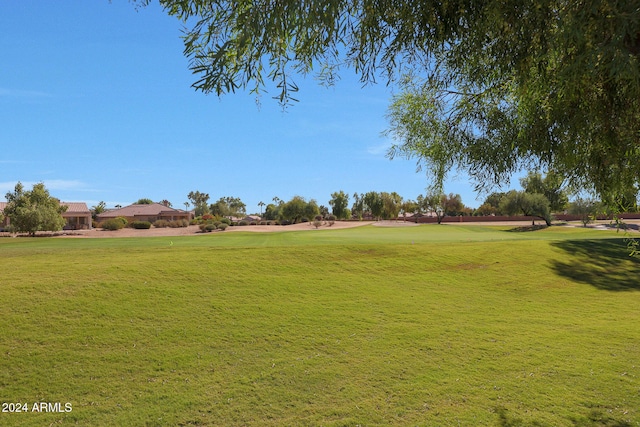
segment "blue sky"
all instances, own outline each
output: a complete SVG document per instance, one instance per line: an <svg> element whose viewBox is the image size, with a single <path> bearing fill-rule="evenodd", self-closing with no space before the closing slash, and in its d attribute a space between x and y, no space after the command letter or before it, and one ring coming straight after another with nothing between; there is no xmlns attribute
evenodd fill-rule
<svg viewBox="0 0 640 427"><path fill-rule="evenodd" d="M0 191L3 196L20 180L29 188L33 183L44 182L52 195L64 201L82 201L92 206L103 200L110 206L131 204L140 198L170 201L174 207L183 208L190 190L209 193L211 203L223 196L239 197L246 203L248 212L259 212L258 201L270 202L275 196L287 201L296 194L328 206L331 192L395 191L411 200L424 193L428 182L424 172L416 173L415 161L385 158L390 141L381 135L387 126L385 115L392 92L384 83L363 88L352 70L343 70L341 82L328 90L311 79L298 78L300 101L285 111L266 95L258 108L254 95L239 93L218 97L197 92L189 86L195 81L183 53L179 21L163 12L157 4L138 10L125 0L63 0L54 2L30 0L0 1L0 51L3 57L0 84ZM466 176L450 178L444 191L462 194L463 203L476 208L485 197L477 198Z"/></svg>

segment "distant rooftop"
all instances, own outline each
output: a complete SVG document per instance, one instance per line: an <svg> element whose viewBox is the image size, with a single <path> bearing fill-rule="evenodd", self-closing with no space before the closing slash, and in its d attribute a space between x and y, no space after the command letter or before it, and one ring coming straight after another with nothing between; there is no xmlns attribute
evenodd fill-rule
<svg viewBox="0 0 640 427"><path fill-rule="evenodd" d="M99 217L103 218L116 217L120 216L125 217L148 216L157 216L163 213L167 214L174 213L178 213L185 214L187 211L171 208L159 203L155 203L151 204L134 204L120 208L106 211L100 214Z"/></svg>
<svg viewBox="0 0 640 427"><path fill-rule="evenodd" d="M84 214L91 213L87 206L85 202L60 202L60 205L67 206L67 213L80 213ZM7 202L0 202L0 211L2 211L7 207Z"/></svg>

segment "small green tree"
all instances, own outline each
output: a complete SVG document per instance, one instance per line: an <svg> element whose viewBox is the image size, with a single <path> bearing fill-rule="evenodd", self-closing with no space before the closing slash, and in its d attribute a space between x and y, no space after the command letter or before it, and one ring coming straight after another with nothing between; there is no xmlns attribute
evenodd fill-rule
<svg viewBox="0 0 640 427"><path fill-rule="evenodd" d="M154 203L151 199L147 198L141 198L135 203L138 204L152 204Z"/></svg>
<svg viewBox="0 0 640 427"><path fill-rule="evenodd" d="M380 195L382 202L383 206L382 215L384 219L392 219L397 220L399 213L401 208L402 198L398 193L394 192L391 193L383 192Z"/></svg>
<svg viewBox="0 0 640 427"><path fill-rule="evenodd" d="M309 220L319 215L320 214L320 210L316 200L312 199L305 205L304 209L304 213L303 216Z"/></svg>
<svg viewBox="0 0 640 427"><path fill-rule="evenodd" d="M400 213L403 217L403 218L406 222L406 217L408 214L412 214L417 213L419 209L418 204L416 201L410 200L405 200L400 206Z"/></svg>
<svg viewBox="0 0 640 427"><path fill-rule="evenodd" d="M240 198L236 197L221 197L215 204L210 205L209 209L211 214L221 217L235 217L242 216L246 214L246 205L242 202Z"/></svg>
<svg viewBox="0 0 640 427"><path fill-rule="evenodd" d="M191 191L187 196L192 203L194 207L194 213L196 217L209 213L209 209L207 203L210 196L206 193L202 193L198 191Z"/></svg>
<svg viewBox="0 0 640 427"><path fill-rule="evenodd" d="M550 172L544 177L539 173L535 172L529 172L528 175L520 180L521 185L525 192L530 193L542 194L546 197L550 204L550 208L551 212L561 212L567 207L568 201L568 197L566 193L563 189L563 178L557 174Z"/></svg>
<svg viewBox="0 0 640 427"><path fill-rule="evenodd" d="M544 220L547 226L551 226L551 217L548 200L544 195L536 193L528 193L524 191L520 191L512 190L505 195L501 202L500 210L509 215L522 215L536 217ZM535 225L535 218L531 223Z"/></svg>
<svg viewBox="0 0 640 427"><path fill-rule="evenodd" d="M283 204L280 210L280 215L282 219L287 220L293 223L299 222L306 213L305 210L307 203L302 197L298 196L294 196L290 201Z"/></svg>
<svg viewBox="0 0 640 427"><path fill-rule="evenodd" d="M465 207L459 194L450 193L447 195L443 195L441 203L446 215L449 216L456 216L464 214L465 210Z"/></svg>
<svg viewBox="0 0 640 427"><path fill-rule="evenodd" d="M96 220L97 216L98 215L106 211L106 204L104 201L100 201L97 205L93 206L91 210L93 220Z"/></svg>
<svg viewBox="0 0 640 427"><path fill-rule="evenodd" d="M446 195L440 192L436 191L431 191L422 199L423 207L425 211L435 213L438 225L439 223L440 225L446 214L446 211L444 206L444 202L446 198Z"/></svg>
<svg viewBox="0 0 640 427"><path fill-rule="evenodd" d="M380 219L383 213L384 207L384 203L382 198L378 192L371 191L364 194L363 199L364 207L376 220Z"/></svg>
<svg viewBox="0 0 640 427"><path fill-rule="evenodd" d="M585 227L594 220L599 208L600 208L600 203L597 201L589 198L585 199L579 197L569 204L569 213L573 215L578 215L584 227Z"/></svg>
<svg viewBox="0 0 640 427"><path fill-rule="evenodd" d="M264 219L269 220L275 220L279 218L279 216L280 206L278 206L272 203L271 203L266 206L266 208L264 214Z"/></svg>
<svg viewBox="0 0 640 427"><path fill-rule="evenodd" d="M330 213L329 208L323 205L320 205L319 208L320 215L324 218L326 218Z"/></svg>
<svg viewBox="0 0 640 427"><path fill-rule="evenodd" d="M486 212L485 214L489 214L501 215L504 213L500 211L500 203L502 199L507 194L503 192L494 192L489 194L485 200L483 204L483 208L482 212Z"/></svg>
<svg viewBox="0 0 640 427"><path fill-rule="evenodd" d="M331 194L331 199L328 204L332 207L332 214L339 219L347 219L347 211L349 199L349 195L344 192L345 191L340 190L339 192L335 192Z"/></svg>
<svg viewBox="0 0 640 427"><path fill-rule="evenodd" d="M496 208L495 208L491 205L485 202L481 205L475 210L474 215L479 216L486 216L495 215L497 210Z"/></svg>
<svg viewBox="0 0 640 427"><path fill-rule="evenodd" d="M12 227L18 232L26 232L35 237L36 231L56 231L61 230L65 223L62 213L66 211L67 207L60 205L58 199L51 197L43 183L34 184L32 191L25 191L22 184L18 182L15 187L13 193L6 193L7 204L4 212L10 220Z"/></svg>
<svg viewBox="0 0 640 427"><path fill-rule="evenodd" d="M354 201L352 205L351 210L352 215L356 217L358 220L362 220L362 219L364 212L365 205L364 204L364 195L354 192L353 197Z"/></svg>
<svg viewBox="0 0 640 427"><path fill-rule="evenodd" d="M215 216L220 217L224 217L231 216L229 208L227 204L222 197L219 200L209 206L209 213L210 213Z"/></svg>

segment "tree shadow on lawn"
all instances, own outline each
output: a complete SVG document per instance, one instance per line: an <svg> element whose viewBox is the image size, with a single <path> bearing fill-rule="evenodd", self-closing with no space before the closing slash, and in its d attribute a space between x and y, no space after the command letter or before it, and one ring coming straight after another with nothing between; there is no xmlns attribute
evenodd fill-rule
<svg viewBox="0 0 640 427"><path fill-rule="evenodd" d="M509 232L531 232L541 230L548 228L548 226L546 225L542 225L538 224L540 225L533 225L516 227L512 229L506 230L504 231Z"/></svg>
<svg viewBox="0 0 640 427"><path fill-rule="evenodd" d="M582 416L575 416L570 418L570 420L575 427L632 427L631 423L623 420L617 420L608 415L604 412L594 408L586 417ZM536 421L528 423L517 417L510 415L506 409L500 407L495 409L497 414L498 414L500 427L541 427L547 425Z"/></svg>
<svg viewBox="0 0 640 427"><path fill-rule="evenodd" d="M553 246L573 255L573 259L570 263L552 259L551 265L557 274L575 281L591 285L599 289L611 291L640 291L640 260L631 256L625 240L621 238L613 239L581 240L571 240L551 243Z"/></svg>

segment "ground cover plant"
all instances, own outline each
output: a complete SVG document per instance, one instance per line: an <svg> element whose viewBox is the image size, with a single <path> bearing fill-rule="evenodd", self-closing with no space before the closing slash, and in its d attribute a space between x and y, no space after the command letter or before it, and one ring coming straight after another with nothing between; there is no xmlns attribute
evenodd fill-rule
<svg viewBox="0 0 640 427"><path fill-rule="evenodd" d="M361 227L353 229L271 233L217 233L171 238L110 239L0 238L0 317L3 323L0 344L0 383L3 403L29 403L29 413L0 413L1 425L315 425L338 426L377 425L628 426L640 424L640 333L637 308L640 304L639 263L627 255L622 237L615 232L557 227L528 232L497 227L431 225L402 228ZM60 402L60 412L32 413L34 402ZM67 401L73 410L64 413Z"/></svg>

